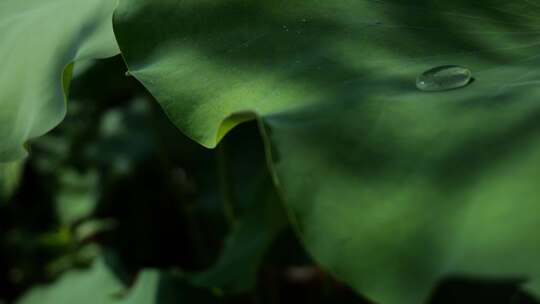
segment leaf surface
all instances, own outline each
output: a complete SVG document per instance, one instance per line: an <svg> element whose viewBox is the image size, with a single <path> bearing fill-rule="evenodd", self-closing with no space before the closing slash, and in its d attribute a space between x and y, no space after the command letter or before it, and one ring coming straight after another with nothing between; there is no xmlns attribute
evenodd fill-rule
<svg viewBox="0 0 540 304"><path fill-rule="evenodd" d="M123 0L115 14L115 31L130 72L146 86L181 130L205 146L213 147L230 128L256 116L266 137L268 154L276 182L307 249L316 260L359 291L379 303L421 303L439 278L449 275L499 276L532 278L527 288L540 293L540 243L534 233L539 217L540 139L540 68L540 6L532 1L369 1L365 0L331 1L217 1ZM414 84L421 72L443 65L461 65L470 69L475 80L464 88L441 92L422 92Z"/></svg>
<svg viewBox="0 0 540 304"><path fill-rule="evenodd" d="M66 109L65 101L68 93L74 61L108 57L118 53L118 49L112 30L111 16L116 4L115 0L24 0L3 0L0 4L0 36L2 40L0 47L0 58L2 58L2 69L0 73L0 148L0 161L10 161L18 159L26 155L23 145L28 140L42 135L54 127L63 119Z"/></svg>

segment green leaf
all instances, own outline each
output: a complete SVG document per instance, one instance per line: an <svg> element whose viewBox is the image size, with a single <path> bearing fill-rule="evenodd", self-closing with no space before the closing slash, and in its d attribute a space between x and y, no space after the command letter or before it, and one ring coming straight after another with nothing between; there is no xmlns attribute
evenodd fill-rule
<svg viewBox="0 0 540 304"><path fill-rule="evenodd" d="M265 182L263 182L256 194L256 199L252 199L248 207L238 219L233 228L228 234L225 245L217 262L207 270L187 277L190 283L196 286L208 288L214 290L218 289L226 293L240 293L250 290L255 286L260 265L269 248L280 232L284 230L286 223L286 219L275 191L271 186L269 179L265 178Z"/></svg>
<svg viewBox="0 0 540 304"><path fill-rule="evenodd" d="M23 146L28 140L42 135L57 125L65 115L65 101L68 91L74 61L108 57L119 53L112 30L111 16L117 1L111 0L24 0L3 0L0 4L0 36L2 40L0 47L0 58L2 58L2 70L0 74L0 104L2 109L0 116L0 161L9 161L22 158L26 153Z"/></svg>
<svg viewBox="0 0 540 304"><path fill-rule="evenodd" d="M218 303L215 299L206 292L198 290L189 285L182 279L179 276L175 276L168 273L153 269L148 269L139 273L137 280L129 294L126 298L116 303L121 304L136 304L185 303Z"/></svg>
<svg viewBox="0 0 540 304"><path fill-rule="evenodd" d="M128 289L117 279L112 271L101 257L94 262L92 268L85 270L73 270L65 274L55 283L49 285L33 288L19 300L16 304L32 304L36 303L43 304L73 303L128 304L191 303L216 303L215 299L207 292L199 290L188 284L179 276L153 269L149 269L141 271L132 287Z"/></svg>
<svg viewBox="0 0 540 304"><path fill-rule="evenodd" d="M116 298L123 289L123 285L114 275L108 267L103 259L97 259L89 270L73 270L65 274L56 283L46 286L36 287L32 289L19 300L16 304L32 304L36 303L43 304L74 303L86 304L95 303L111 304L117 302Z"/></svg>
<svg viewBox="0 0 540 304"><path fill-rule="evenodd" d="M13 161L15 162L3 163L5 164L0 163L0 205L9 199L18 186L23 172L24 166L24 161Z"/></svg>
<svg viewBox="0 0 540 304"><path fill-rule="evenodd" d="M256 125L252 124L247 128L233 132L219 146L216 152L217 166L221 194L222 211L229 225L229 230L218 258L213 265L204 271L186 274L186 279L195 286L206 288L220 295L229 295L254 291L260 274L260 267L277 237L284 231L287 225L287 217L284 211L278 194L273 186L271 177L265 164L265 156L260 136ZM242 145L247 144L253 148L246 151Z"/></svg>
<svg viewBox="0 0 540 304"><path fill-rule="evenodd" d="M540 245L534 232L539 221L540 135L540 68L540 6L532 1L418 1L376 0L324 1L224 1L122 0L115 14L115 31L130 72L148 88L178 127L205 146L213 147L228 130L250 117L257 117L266 136L268 156L278 186L303 241L316 260L360 292L381 303L421 303L439 278L450 275L530 277L529 289L540 295ZM476 80L465 88L428 94L415 88L416 76L431 68L450 64L468 67Z"/></svg>
<svg viewBox="0 0 540 304"><path fill-rule="evenodd" d="M98 180L98 175L96 171L89 171L83 174L71 169L59 168L59 192L55 202L57 214L62 225L70 226L82 220L92 214L98 202L98 192L97 188Z"/></svg>

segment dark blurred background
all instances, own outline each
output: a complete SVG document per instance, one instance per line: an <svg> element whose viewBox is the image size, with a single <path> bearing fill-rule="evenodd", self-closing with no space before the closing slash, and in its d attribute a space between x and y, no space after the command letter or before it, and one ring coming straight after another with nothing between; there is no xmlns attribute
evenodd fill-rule
<svg viewBox="0 0 540 304"><path fill-rule="evenodd" d="M286 217L265 166L263 147L255 123L247 123L232 131L216 150L208 150L188 139L170 123L157 104L133 78L125 75L125 67L120 56L94 63L77 66L77 76L72 85L67 118L58 128L29 144L30 156L21 167L19 180L11 193L3 195L0 205L0 303L12 303L38 285L51 286L64 274L74 269L86 269L96 258L104 256L114 273L130 288L141 269L152 268L170 272L205 273L191 287L207 295L212 303L369 303L314 264L287 223ZM448 278L433 292L430 303L538 303L519 288L520 281L489 281ZM211 283L220 288L207 288Z"/></svg>

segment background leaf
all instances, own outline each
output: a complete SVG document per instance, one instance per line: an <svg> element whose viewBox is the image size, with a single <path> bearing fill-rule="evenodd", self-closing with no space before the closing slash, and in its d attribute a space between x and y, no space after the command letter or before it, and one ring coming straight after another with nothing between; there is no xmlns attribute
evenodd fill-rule
<svg viewBox="0 0 540 304"><path fill-rule="evenodd" d="M223 293L234 294L249 291L255 287L260 266L271 245L286 226L287 222L276 193L266 172L256 188L258 189L239 215L235 215L235 220L227 237L225 245L219 258L214 265L207 270L192 274L188 277L190 283L196 286L204 287L214 290L218 289ZM241 191L245 193L247 181L239 181L238 184L242 187Z"/></svg>
<svg viewBox="0 0 540 304"><path fill-rule="evenodd" d="M98 259L90 269L72 271L66 274L58 281L54 285L39 287L34 289L17 302L19 304L25 304L42 303L46 304L61 303L102 303L107 304L116 302L115 298L124 288L122 284L110 270L103 259Z"/></svg>
<svg viewBox="0 0 540 304"><path fill-rule="evenodd" d="M213 297L207 292L196 289L188 284L178 277L170 274L153 269L149 269L141 272L130 294L124 299L118 302L120 304L148 304L171 303L218 303L217 299Z"/></svg>
<svg viewBox="0 0 540 304"><path fill-rule="evenodd" d="M54 127L63 119L65 112L65 101L68 91L74 61L108 57L119 53L112 30L111 16L117 1L105 0L53 0L49 1L33 0L24 1L14 0L4 0L0 5L0 34L2 41L0 48L0 57L4 60L0 76L0 105L2 109L0 116L0 161L9 161L18 159L26 155L22 145L28 140L42 135Z"/></svg>
<svg viewBox="0 0 540 304"><path fill-rule="evenodd" d="M27 161L24 177L12 203L0 207L0 230L5 231L0 238L0 296L9 303L31 288L46 283L41 289L53 294L53 301L69 290L69 284L57 279L73 269L83 269L104 250L115 255L123 281L134 285L124 292L116 294L115 301L137 301L146 299L152 303L170 303L180 299L196 301L198 292L190 292L189 284L197 285L208 294L210 289L224 298L255 296L262 267L275 239L282 235L287 223L265 166L265 157L256 125L231 135L217 151L208 150L186 138L168 121L156 103L152 101L131 77L124 77L125 67L119 56L92 64L73 82L72 95L66 119L53 131L32 142L33 151ZM237 143L251 143L253 148L245 152ZM231 211L224 217L224 209ZM275 268L286 267L276 263ZM91 271L83 270L87 277Z"/></svg>
<svg viewBox="0 0 540 304"><path fill-rule="evenodd" d="M0 204L4 203L8 200L20 181L24 165L24 161L15 161L10 163L0 164Z"/></svg>

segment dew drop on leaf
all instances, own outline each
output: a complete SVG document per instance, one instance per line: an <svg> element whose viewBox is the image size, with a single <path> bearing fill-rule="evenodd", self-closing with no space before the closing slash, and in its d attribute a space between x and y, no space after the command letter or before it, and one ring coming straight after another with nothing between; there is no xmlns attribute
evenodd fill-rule
<svg viewBox="0 0 540 304"><path fill-rule="evenodd" d="M443 65L445 66L440 66L427 70L418 76L416 82L416 86L419 90L431 92L450 90L464 87L471 83L473 79L471 71L467 68L455 65Z"/></svg>

